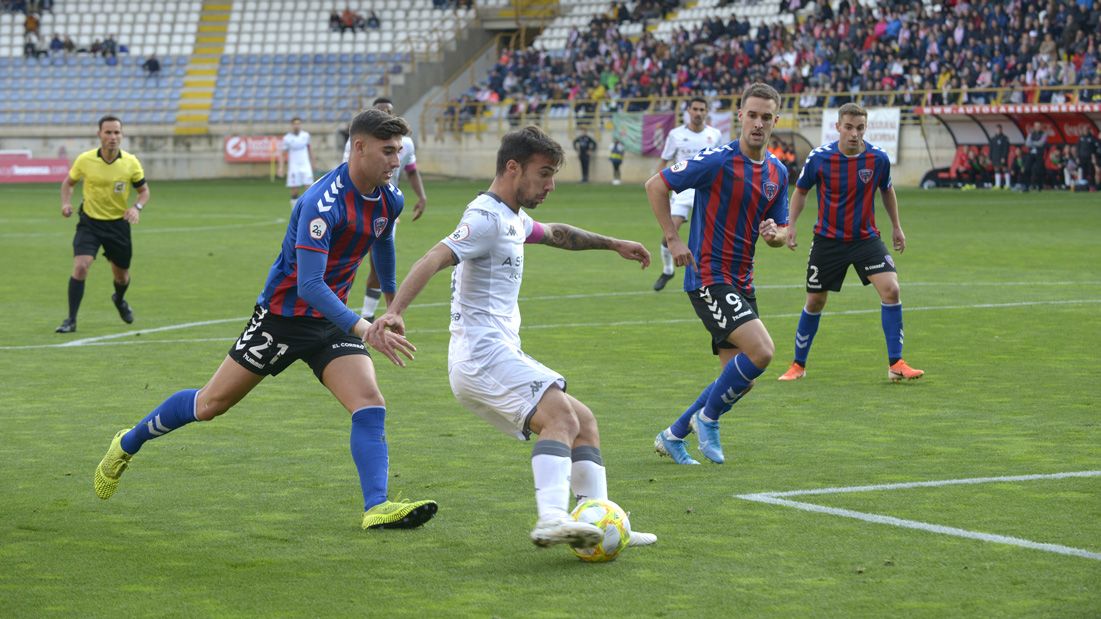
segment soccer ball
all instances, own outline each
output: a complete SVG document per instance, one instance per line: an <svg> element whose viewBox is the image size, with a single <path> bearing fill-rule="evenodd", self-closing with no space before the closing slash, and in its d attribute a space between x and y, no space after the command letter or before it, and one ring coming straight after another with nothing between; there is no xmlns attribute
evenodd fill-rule
<svg viewBox="0 0 1101 619"><path fill-rule="evenodd" d="M612 501L605 499L587 499L577 504L570 516L577 521L592 524L602 529L604 533L603 540L595 547L581 549L573 547L572 551L584 562L604 562L613 560L628 546L630 539L630 524L626 512Z"/></svg>

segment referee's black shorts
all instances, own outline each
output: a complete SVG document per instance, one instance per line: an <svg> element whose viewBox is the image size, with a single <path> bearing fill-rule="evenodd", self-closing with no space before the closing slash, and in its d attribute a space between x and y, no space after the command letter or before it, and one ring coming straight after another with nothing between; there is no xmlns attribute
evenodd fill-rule
<svg viewBox="0 0 1101 619"><path fill-rule="evenodd" d="M78 221L73 241L73 256L88 255L95 257L100 247L103 247L105 257L112 263L122 269L129 269L132 256L131 225L125 219L109 220L100 220L89 217L80 208Z"/></svg>

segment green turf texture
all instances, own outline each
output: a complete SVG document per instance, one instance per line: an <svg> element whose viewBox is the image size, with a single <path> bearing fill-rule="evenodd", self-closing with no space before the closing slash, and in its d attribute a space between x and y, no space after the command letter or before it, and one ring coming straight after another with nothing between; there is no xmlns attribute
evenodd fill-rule
<svg viewBox="0 0 1101 619"><path fill-rule="evenodd" d="M454 402L446 375L448 273L438 274L405 315L418 358L403 370L376 356L379 382L387 400L392 492L440 502L437 518L415 531L362 531L359 485L348 451L349 416L301 363L265 382L228 414L209 424L195 424L145 445L109 502L94 497L92 473L115 431L133 424L172 392L204 384L242 329L283 236L288 209L285 187L255 180L164 182L151 179L152 199L136 229L131 301L137 321L125 326L111 305L110 270L102 257L93 265L75 335L52 333L65 315L74 221L60 218L57 186L5 186L0 195L0 304L0 462L0 616L559 617L906 616L1096 616L1101 614L1101 561L918 531L743 501L735 494L916 481L1101 470L1097 311L1101 308L1101 208L1096 194L899 190L900 207L910 249L897 255L904 307L906 360L928 373L919 382L889 384L877 297L850 272L844 291L830 297L804 381L776 382L790 361L813 219L809 210L800 223L798 252L759 246L757 272L760 312L777 346L776 357L754 391L721 420L728 464L680 468L653 453L652 441L719 371L707 339L676 279L662 294L649 290L659 271L658 230L640 186L561 185L532 215L646 243L658 264L645 271L609 252L571 252L529 246L521 302L524 350L568 378L570 392L592 407L600 422L611 497L631 513L635 527L659 535L656 547L628 550L610 565L583 565L566 548L536 549L527 538L535 517L529 446L502 435ZM1101 552L1101 477L802 497L798 500ZM429 210L419 222L403 219L398 236L398 274L454 227L467 201L489 184L428 180ZM96 340L75 348L48 345L184 324L208 324ZM877 222L889 234L889 222L880 206ZM358 309L363 287L355 286L351 305Z"/></svg>

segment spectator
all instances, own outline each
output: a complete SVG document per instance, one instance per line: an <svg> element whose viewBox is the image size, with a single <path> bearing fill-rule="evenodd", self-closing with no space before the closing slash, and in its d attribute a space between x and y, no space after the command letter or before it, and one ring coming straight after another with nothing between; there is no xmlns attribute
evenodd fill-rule
<svg viewBox="0 0 1101 619"><path fill-rule="evenodd" d="M589 183L589 169L591 153L595 151L598 145L594 139L589 136L586 129L582 128L579 131L579 135L573 142L573 147L578 155L582 174L581 183Z"/></svg>
<svg viewBox="0 0 1101 619"><path fill-rule="evenodd" d="M161 64L155 53L152 53L145 61L142 65L143 70L145 71L147 77L159 77L161 68Z"/></svg>
<svg viewBox="0 0 1101 619"><path fill-rule="evenodd" d="M91 46L88 50L93 56L103 54L103 45L100 39L95 39Z"/></svg>
<svg viewBox="0 0 1101 619"><path fill-rule="evenodd" d="M624 160L625 150L624 146L617 137L613 137L613 141L610 147L609 156L609 160L613 167L613 176L612 185L621 185L621 166Z"/></svg>
<svg viewBox="0 0 1101 619"><path fill-rule="evenodd" d="M1072 149L1071 145L1067 144L1063 148L1061 159L1063 167L1063 182L1066 189L1073 192L1079 184L1083 184L1082 168L1076 158Z"/></svg>
<svg viewBox="0 0 1101 619"><path fill-rule="evenodd" d="M64 44L59 35L56 32L52 37L49 46L49 51L51 55L62 53L64 50Z"/></svg>
<svg viewBox="0 0 1101 619"><path fill-rule="evenodd" d="M357 22L360 18L358 14L346 6L340 17L340 22L341 34L346 32L355 30Z"/></svg>
<svg viewBox="0 0 1101 619"><path fill-rule="evenodd" d="M330 14L328 23L328 27L331 32L336 32L341 30L342 22L341 16L339 12L334 8Z"/></svg>
<svg viewBox="0 0 1101 619"><path fill-rule="evenodd" d="M109 34L107 38L103 41L102 48L102 55L106 58L116 58L118 53L118 45L114 34Z"/></svg>
<svg viewBox="0 0 1101 619"><path fill-rule="evenodd" d="M33 12L27 12L24 21L25 34L29 33L39 36L40 20L38 14Z"/></svg>
<svg viewBox="0 0 1101 619"><path fill-rule="evenodd" d="M372 8L366 18L366 28L375 29L379 29L381 26L381 21L376 13Z"/></svg>
<svg viewBox="0 0 1101 619"><path fill-rule="evenodd" d="M1034 188L1042 191L1045 164L1044 159L1044 151L1047 141L1047 134L1041 122L1036 121L1025 139L1026 157L1025 166L1028 174L1023 180L1025 184L1025 191Z"/></svg>
<svg viewBox="0 0 1101 619"><path fill-rule="evenodd" d="M75 44L72 40L69 35L65 35L63 41L63 50L65 54L70 55L77 52L77 48Z"/></svg>
<svg viewBox="0 0 1101 619"><path fill-rule="evenodd" d="M1091 131L1088 131L1080 136L1077 145L1077 160L1081 169L1083 178L1089 186L1091 191L1097 190L1096 173L1098 167L1096 163L1101 154L1101 145Z"/></svg>

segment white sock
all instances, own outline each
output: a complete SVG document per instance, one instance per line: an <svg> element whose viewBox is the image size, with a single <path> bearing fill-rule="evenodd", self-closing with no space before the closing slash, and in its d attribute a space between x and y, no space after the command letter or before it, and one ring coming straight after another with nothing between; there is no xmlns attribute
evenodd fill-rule
<svg viewBox="0 0 1101 619"><path fill-rule="evenodd" d="M555 520L568 517L568 510L570 491L571 460L569 447L562 442L547 440L539 440L533 449L532 463L537 509L539 520Z"/></svg>
<svg viewBox="0 0 1101 619"><path fill-rule="evenodd" d="M672 255L668 248L663 243L660 248L664 274L669 275L673 274L675 269Z"/></svg>
<svg viewBox="0 0 1101 619"><path fill-rule="evenodd" d="M588 498L601 499L607 499L607 488L606 471L603 465L599 449L591 446L583 446L572 450L571 488L576 500L580 502Z"/></svg>
<svg viewBox="0 0 1101 619"><path fill-rule="evenodd" d="M381 295L381 289L377 288L367 288L365 293L361 316L374 316L380 301Z"/></svg>
<svg viewBox="0 0 1101 619"><path fill-rule="evenodd" d="M995 173L995 178L994 187L996 188L1000 186L1001 186L1001 181L1002 177L1001 173Z"/></svg>
<svg viewBox="0 0 1101 619"><path fill-rule="evenodd" d="M1007 188L1011 187L1011 178L1009 173L1008 172L1004 174L1004 186Z"/></svg>

